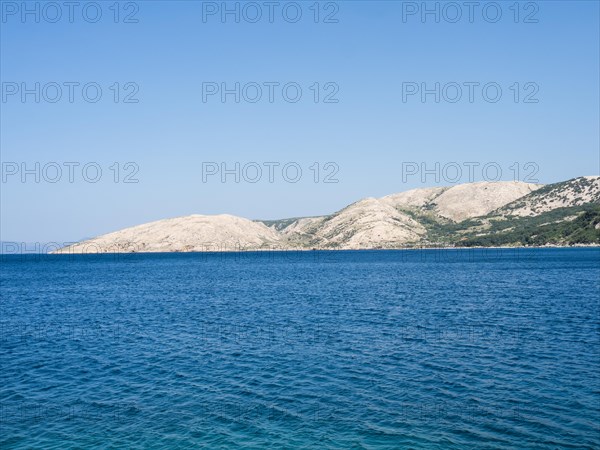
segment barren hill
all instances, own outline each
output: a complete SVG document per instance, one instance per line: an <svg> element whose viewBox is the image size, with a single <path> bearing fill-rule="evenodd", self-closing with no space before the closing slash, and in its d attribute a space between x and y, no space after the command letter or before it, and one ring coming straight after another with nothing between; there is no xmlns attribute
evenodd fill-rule
<svg viewBox="0 0 600 450"><path fill-rule="evenodd" d="M427 232L423 226L408 215L400 211L387 202L373 198L368 198L355 203L328 217L312 219L296 222L282 231L290 244L299 243L309 247L354 249L367 248L393 248L403 244L417 242Z"/></svg>
<svg viewBox="0 0 600 450"><path fill-rule="evenodd" d="M540 188L542 185L519 182L478 182L449 187L422 189L416 189L382 198L396 207L404 207L408 206L431 211L445 218L458 222L470 218L485 215Z"/></svg>
<svg viewBox="0 0 600 450"><path fill-rule="evenodd" d="M519 216L534 216L560 208L579 206L590 203L600 203L600 176L585 176L558 183L551 184L543 187L530 194L520 198L499 208L498 214L502 215Z"/></svg>
<svg viewBox="0 0 600 450"><path fill-rule="evenodd" d="M379 198L367 198L354 203L329 216L265 221L254 221L229 215L208 216L196 215L167 219L136 226L104 235L61 249L57 253L236 251L268 249L352 249L397 248L427 245L541 245L547 243L570 245L574 243L600 243L600 176L580 178L544 186L519 182L483 182L444 187L416 189Z"/></svg>
<svg viewBox="0 0 600 450"><path fill-rule="evenodd" d="M278 244L280 237L276 231L261 223L230 215L205 216L201 215L192 215L183 217L161 220L128 228L101 236L61 249L56 253L101 253L124 252L177 252L228 251L270 247Z"/></svg>

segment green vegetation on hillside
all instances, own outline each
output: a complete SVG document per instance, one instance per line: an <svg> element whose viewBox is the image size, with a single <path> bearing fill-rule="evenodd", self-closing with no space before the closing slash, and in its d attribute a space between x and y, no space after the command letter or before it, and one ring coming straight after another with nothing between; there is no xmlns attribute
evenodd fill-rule
<svg viewBox="0 0 600 450"><path fill-rule="evenodd" d="M470 232L465 229L464 237L455 241L457 245L466 246L498 246L521 245L527 246L552 245L600 244L600 205L587 205L578 207L560 208L532 217L509 217L503 220L490 220L488 229L483 232Z"/></svg>
<svg viewBox="0 0 600 450"><path fill-rule="evenodd" d="M440 215L434 202L419 206L397 205L398 211L410 217L427 230L426 235L411 242L386 242L386 247L399 248L414 246L422 247L489 246L600 245L600 186L598 177L581 177L570 180L546 185L486 215L456 222ZM329 230L327 235L317 235L319 230L341 214L337 213L322 218L313 225L305 224L298 229L288 229L289 233L285 237L287 244L303 248L328 247L327 241L335 237L337 246L340 241L349 241L358 232L369 232L370 223L352 224L346 227L339 226ZM285 234L286 228L297 222L299 218L259 221ZM360 211L352 220L356 221L369 212ZM396 219L400 227L406 226L403 221Z"/></svg>
<svg viewBox="0 0 600 450"><path fill-rule="evenodd" d="M264 224L269 227L276 229L277 231L281 231L290 225L299 220L306 217L300 217L298 218L293 218L274 220L256 220L256 221Z"/></svg>
<svg viewBox="0 0 600 450"><path fill-rule="evenodd" d="M546 205L549 198L561 199L572 205L580 205L587 202L597 203L600 199L600 192L594 187L597 182L592 179L582 177L577 178L544 186L521 198L499 209L499 213L509 214L513 210L524 207L528 204L535 209L540 206ZM593 197L584 200L584 196L586 192L591 193ZM569 198L570 195L575 195L575 198Z"/></svg>

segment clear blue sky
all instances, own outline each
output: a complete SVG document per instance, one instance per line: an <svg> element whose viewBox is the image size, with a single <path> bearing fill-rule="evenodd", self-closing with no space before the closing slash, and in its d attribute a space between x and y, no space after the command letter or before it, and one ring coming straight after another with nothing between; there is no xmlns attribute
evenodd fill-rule
<svg viewBox="0 0 600 450"><path fill-rule="evenodd" d="M303 16L296 24L282 18L281 2L275 10L273 23L269 23L269 8L260 1L263 17L256 24L229 16L224 24L217 14L203 18L206 1L137 1L138 11L121 2L119 23L114 23L113 1L101 2L103 16L96 24L86 20L77 9L70 24L68 7L60 1L62 18L51 24L57 12L46 7L39 21L10 9L22 2L2 2L5 19L1 25L1 78L5 95L13 86L46 86L48 98L54 96L50 83L98 83L104 92L97 104L85 101L76 87L73 104L69 102L66 87L58 103L7 94L0 105L2 163L21 164L79 162L71 184L65 171L57 183L35 182L32 174L22 183L19 175L7 176L1 186L1 239L34 242L77 240L153 220L182 215L227 213L257 219L326 214L366 196L379 196L436 183L433 177L402 179L402 163L497 163L503 170L503 180L515 178L509 167L514 163L534 162L540 169L535 177L543 184L599 172L599 3L595 1L537 1L537 13L522 1L518 23L514 22L513 2L501 2L502 18L493 24L477 9L470 24L466 6L458 23L449 22L456 12L447 9L438 24L428 15L424 24L419 14L402 17L413 6L403 1L340 1L334 23L321 23L334 7L321 2L319 23L314 22L313 2L300 2ZM248 83L297 82L304 90L298 103L285 102L276 88L273 104L264 98L256 103L202 99L203 82ZM272 184L266 175L256 184L210 177L205 184L202 179L202 163L297 162L305 171L299 183L288 183L277 170ZM496 104L485 101L476 89L473 104L464 97L455 103L411 96L403 103L402 84L407 83L499 83L504 95ZM116 161L122 165L133 161L139 168L138 183L115 183L110 166ZM315 183L309 167L315 162L338 164L337 183ZM313 83L336 83L338 103L313 102ZM115 103L110 85L121 84L121 96L126 82L136 83L138 103ZM94 161L104 170L98 183L83 181L81 166ZM523 103L525 82L538 86L537 103ZM516 104L510 86L520 82L521 96ZM121 23L133 11L138 23ZM522 23L530 12L538 23ZM86 16L92 20L96 11L89 9Z"/></svg>

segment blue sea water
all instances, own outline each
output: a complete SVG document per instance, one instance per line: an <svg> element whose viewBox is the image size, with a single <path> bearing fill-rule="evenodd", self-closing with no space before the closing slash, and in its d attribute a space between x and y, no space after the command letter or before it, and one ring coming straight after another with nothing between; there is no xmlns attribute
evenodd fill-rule
<svg viewBox="0 0 600 450"><path fill-rule="evenodd" d="M600 248L579 249L500 249L313 252L256 252L220 254L50 255L2 255L0 286L0 448L391 448L473 449L532 448L600 448Z"/></svg>

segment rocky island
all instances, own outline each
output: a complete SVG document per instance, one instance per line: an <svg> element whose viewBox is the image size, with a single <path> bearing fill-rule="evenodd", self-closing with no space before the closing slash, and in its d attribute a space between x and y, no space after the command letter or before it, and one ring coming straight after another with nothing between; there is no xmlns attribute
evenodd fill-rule
<svg viewBox="0 0 600 450"><path fill-rule="evenodd" d="M230 215L193 215L156 221L120 230L62 248L53 253L186 252L315 249L392 249L422 247L436 247L580 245L600 245L600 176L585 176L562 182L545 185L520 182L481 182L442 187L415 189L379 198L365 198L328 216L295 218L278 220L251 220Z"/></svg>

